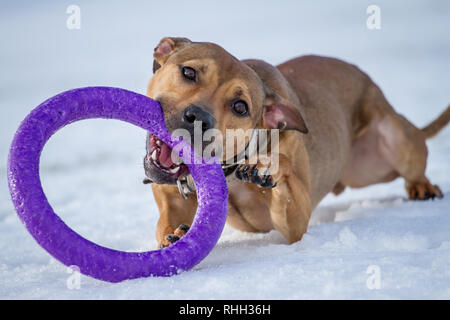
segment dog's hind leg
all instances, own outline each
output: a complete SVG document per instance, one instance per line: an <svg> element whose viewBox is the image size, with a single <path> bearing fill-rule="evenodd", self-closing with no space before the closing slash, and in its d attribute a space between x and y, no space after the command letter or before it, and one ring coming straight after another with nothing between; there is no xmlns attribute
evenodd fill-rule
<svg viewBox="0 0 450 320"><path fill-rule="evenodd" d="M387 114L377 123L378 141L378 149L383 158L391 165L398 175L404 178L406 190L410 199L417 200L424 200L437 197L440 199L443 195L439 187L430 183L428 179L425 175L426 164L428 152L425 141L426 137L424 133L413 125L403 116L396 114Z"/></svg>
<svg viewBox="0 0 450 320"><path fill-rule="evenodd" d="M422 130L416 127L404 117L396 113L388 102L379 88L375 85L370 85L362 101L358 115L362 124L353 143L349 161L344 170L340 183L345 186L358 188L373 184L392 181L400 176L404 178L406 190L410 199L421 200L443 196L439 187L430 183L425 173L428 152L426 144L426 138L432 136L447 123L450 116L449 108L437 119L431 124Z"/></svg>

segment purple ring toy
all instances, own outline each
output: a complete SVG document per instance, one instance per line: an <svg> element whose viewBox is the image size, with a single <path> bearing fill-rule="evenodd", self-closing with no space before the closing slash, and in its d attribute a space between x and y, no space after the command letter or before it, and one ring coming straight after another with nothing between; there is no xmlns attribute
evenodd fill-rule
<svg viewBox="0 0 450 320"><path fill-rule="evenodd" d="M188 159L188 155L180 155L187 165L196 185L198 204L195 220L188 233L173 245L164 249L145 252L124 252L100 246L82 237L66 225L54 212L43 191L39 175L39 163L41 151L47 141L57 130L70 123L84 119L97 118L111 118L125 121L149 131L173 148L177 144L186 142L174 139L165 127L163 115L159 103L145 96L119 88L99 87L87 87L64 92L49 99L33 110L23 121L15 134L11 147L8 160L8 183L13 202L20 219L37 242L54 257L67 266L74 265L78 266L81 273L104 281L115 282L142 277L155 276L170 276L191 268L201 261L214 247L220 236L226 220L228 191L224 174L219 164L207 163L193 152L189 155L197 160ZM188 145L189 150L193 149Z"/></svg>

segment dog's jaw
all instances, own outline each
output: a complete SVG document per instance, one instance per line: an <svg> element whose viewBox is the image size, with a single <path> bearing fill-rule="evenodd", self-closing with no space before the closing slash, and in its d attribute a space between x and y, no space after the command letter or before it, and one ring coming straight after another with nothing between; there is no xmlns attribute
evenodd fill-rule
<svg viewBox="0 0 450 320"><path fill-rule="evenodd" d="M169 184L174 185L179 178L189 173L187 166L181 163L174 163L172 156L172 149L160 139L150 133L149 132L147 139L147 152L144 161L145 174L152 182L160 184Z"/></svg>

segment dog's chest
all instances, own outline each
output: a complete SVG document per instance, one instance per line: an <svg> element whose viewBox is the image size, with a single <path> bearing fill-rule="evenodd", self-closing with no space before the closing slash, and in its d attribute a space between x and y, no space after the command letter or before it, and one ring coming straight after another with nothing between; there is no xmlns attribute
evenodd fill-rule
<svg viewBox="0 0 450 320"><path fill-rule="evenodd" d="M271 190L263 188L247 183L241 181L237 181L229 185L229 205L228 222L234 227L244 231L253 231L266 232L273 229L272 223L270 217L270 206Z"/></svg>

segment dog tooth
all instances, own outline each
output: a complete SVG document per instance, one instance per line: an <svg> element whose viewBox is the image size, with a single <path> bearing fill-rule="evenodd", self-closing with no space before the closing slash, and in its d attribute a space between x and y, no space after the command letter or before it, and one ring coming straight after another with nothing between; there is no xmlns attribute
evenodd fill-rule
<svg viewBox="0 0 450 320"><path fill-rule="evenodd" d="M156 144L157 146L161 146L162 145L162 141L160 140L156 140Z"/></svg>
<svg viewBox="0 0 450 320"><path fill-rule="evenodd" d="M172 169L170 169L170 172L173 173L177 173L179 171L180 167L178 166Z"/></svg>
<svg viewBox="0 0 450 320"><path fill-rule="evenodd" d="M152 160L156 161L157 159L157 150L156 149L152 152L151 156Z"/></svg>

